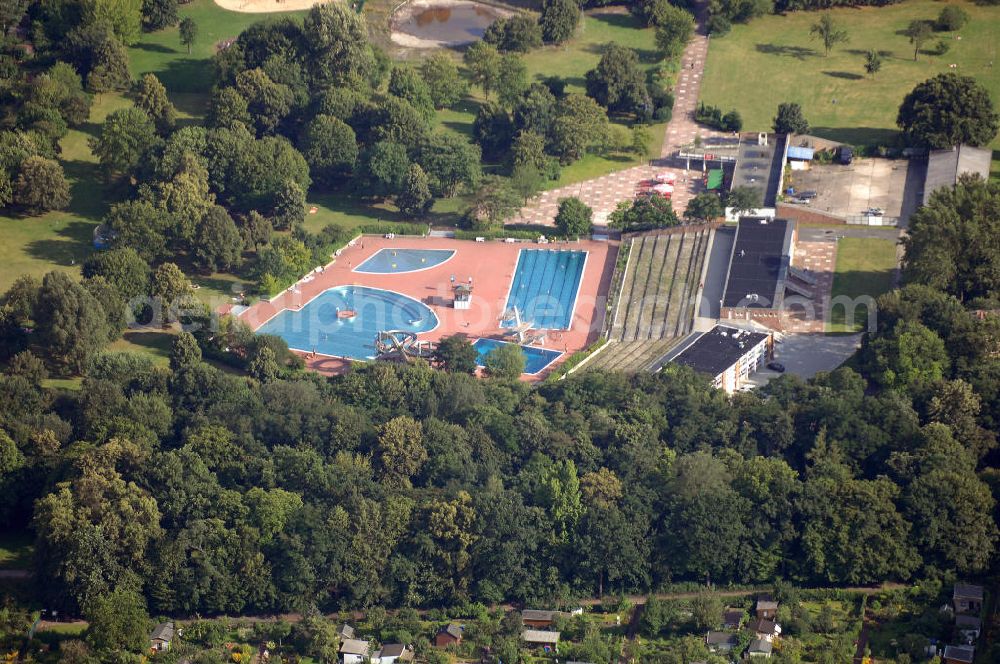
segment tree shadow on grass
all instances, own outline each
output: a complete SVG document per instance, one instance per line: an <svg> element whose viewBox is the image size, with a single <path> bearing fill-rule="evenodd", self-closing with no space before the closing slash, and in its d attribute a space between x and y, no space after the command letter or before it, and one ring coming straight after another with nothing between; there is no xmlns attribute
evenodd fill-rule
<svg viewBox="0 0 1000 664"><path fill-rule="evenodd" d="M127 330L123 335L123 340L131 344L145 348L153 352L153 354L163 357L168 357L174 336L171 332L146 329Z"/></svg>
<svg viewBox="0 0 1000 664"><path fill-rule="evenodd" d="M27 253L34 258L58 265L65 266L79 264L89 254L92 243L94 225L83 221L73 221L56 232L56 237L36 240L28 243L25 248Z"/></svg>
<svg viewBox="0 0 1000 664"><path fill-rule="evenodd" d="M208 107L208 95L203 93L195 93L173 92L168 95L171 102L179 112L192 117L178 120L178 126L185 126L189 124L201 124L200 119L207 113Z"/></svg>
<svg viewBox="0 0 1000 664"><path fill-rule="evenodd" d="M147 43L140 42L133 47L139 50L157 53L175 53L180 51L161 44Z"/></svg>
<svg viewBox="0 0 1000 664"><path fill-rule="evenodd" d="M471 123L452 121L442 122L442 126L456 132L471 137L473 128Z"/></svg>
<svg viewBox="0 0 1000 664"><path fill-rule="evenodd" d="M61 161L70 184L71 201L69 211L78 216L95 221L99 220L107 209L103 199L103 186L98 179L101 167L95 163L79 160Z"/></svg>
<svg viewBox="0 0 1000 664"><path fill-rule="evenodd" d="M868 54L868 49L845 49L844 53L845 52L852 55L860 56L864 56ZM884 58L889 58L894 57L894 52L887 50L877 50L878 55Z"/></svg>
<svg viewBox="0 0 1000 664"><path fill-rule="evenodd" d="M643 27L631 14L612 11L598 11L587 16L591 20L598 21L617 28L636 29L640 29Z"/></svg>
<svg viewBox="0 0 1000 664"><path fill-rule="evenodd" d="M814 57L818 55L815 49L805 47L784 45L768 44L759 43L754 46L757 51L764 54L791 57L800 60L804 60L809 57Z"/></svg>
<svg viewBox="0 0 1000 664"><path fill-rule="evenodd" d="M848 80L860 80L864 77L859 74L849 72L837 71L823 71L822 73L827 76Z"/></svg>
<svg viewBox="0 0 1000 664"><path fill-rule="evenodd" d="M163 84L170 92L193 93L208 93L211 89L214 69L209 60L184 57L169 61L164 68L154 72Z"/></svg>
<svg viewBox="0 0 1000 664"><path fill-rule="evenodd" d="M850 127L811 127L809 133L819 137L842 142L854 146L875 146L879 145L888 146L895 145L899 135L897 131L890 128Z"/></svg>

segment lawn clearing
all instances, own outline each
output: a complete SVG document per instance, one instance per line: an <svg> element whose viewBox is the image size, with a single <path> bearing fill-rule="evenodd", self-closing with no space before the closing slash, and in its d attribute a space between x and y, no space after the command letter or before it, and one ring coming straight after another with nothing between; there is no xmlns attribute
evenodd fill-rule
<svg viewBox="0 0 1000 664"><path fill-rule="evenodd" d="M197 93L208 96L213 83L214 69L210 63L220 42L237 36L245 29L254 23L303 12L282 12L267 14L240 13L224 10L211 0L195 0L179 6L179 17L193 19L198 27L197 39L188 55L186 47L181 44L178 27L174 26L152 33L143 33L139 43L128 49L130 70L135 78L152 71L171 93L171 98L180 109L181 102L175 97L175 93Z"/></svg>
<svg viewBox="0 0 1000 664"><path fill-rule="evenodd" d="M937 33L924 47L929 50L941 39L951 47L944 56L919 55L916 62L908 38L899 33L913 20L934 19L945 4L926 0L916 0L892 6L836 9L829 12L850 37L848 44L835 47L828 57L824 57L822 44L810 38L809 29L820 17L821 12L793 12L783 16L772 15L753 20L749 25L735 25L730 34L711 40L701 93L702 102L729 110L735 108L743 117L745 131L769 131L778 103L787 101L801 104L812 133L858 145L885 145L893 143L896 135L896 113L905 95L918 83L939 73L952 71L973 77L990 91L995 103L1000 103L1000 67L993 66L1000 40L1000 12L996 8L957 2L970 16L970 22L957 33ZM865 54L871 48L883 52L883 66L872 80L863 69ZM991 145L1000 149L1000 138Z"/></svg>
<svg viewBox="0 0 1000 664"><path fill-rule="evenodd" d="M68 210L51 212L35 217L14 217L0 214L0 234L5 240L0 246L0 292L5 291L18 276L26 274L39 278L50 270L61 269L75 276L79 275L80 265L92 249L93 230L106 210L102 200L98 166L87 144L88 137L96 134L108 113L128 105L128 101L118 94L103 94L95 96L89 122L69 132L60 142L61 152L59 159L64 168L71 187L71 202Z"/></svg>
<svg viewBox="0 0 1000 664"><path fill-rule="evenodd" d="M27 532L19 531L17 532L6 532L0 533L0 570L22 570L31 568L33 553L33 539Z"/></svg>
<svg viewBox="0 0 1000 664"><path fill-rule="evenodd" d="M835 273L832 288L832 297L834 301L840 296L855 298L866 296L875 298L892 289L894 270L896 266L896 242L888 239L858 238L842 238L838 244ZM854 325L847 325L845 321L846 312L844 307L838 306L831 311L828 332L850 332L863 330L867 323L867 313L863 305L856 308Z"/></svg>
<svg viewBox="0 0 1000 664"><path fill-rule="evenodd" d="M104 201L104 186L97 160L92 154L86 141L99 133L101 125L109 113L131 105L131 101L119 93L106 93L94 96L89 122L70 131L60 142L61 151L58 157L65 170L71 189L71 204L65 211L54 211L35 217L19 217L0 215L0 234L5 240L0 246L0 292L4 292L19 275L26 274L39 278L53 269L62 269L77 278L80 274L80 266L93 249L93 232L108 208ZM179 122L190 121L193 116L179 107Z"/></svg>

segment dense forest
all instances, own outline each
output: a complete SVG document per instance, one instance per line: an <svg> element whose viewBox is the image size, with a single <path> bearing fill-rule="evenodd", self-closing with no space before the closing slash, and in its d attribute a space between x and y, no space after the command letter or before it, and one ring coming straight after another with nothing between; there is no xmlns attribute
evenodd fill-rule
<svg viewBox="0 0 1000 664"><path fill-rule="evenodd" d="M807 383L785 376L759 392L728 397L688 371L671 367L656 375L585 374L541 387L436 370L426 365L370 364L336 379L279 368L265 344L272 368L251 367L256 379L223 372L201 359L226 339L184 333L175 339L169 369L138 355L100 351L88 358L82 390L43 389L44 346L14 356L1 380L3 521L33 529L37 536L37 566L47 604L75 612L113 589L131 589L147 597L152 611L175 614L301 610L306 607L436 606L468 601L541 601L611 592L644 591L678 580L749 584L783 577L802 584L862 584L894 579L976 573L990 566L997 536L994 495L1000 483L988 463L996 442L998 318L974 316L953 296L913 284L880 300L879 330L867 340L854 369L845 367ZM45 319L46 285L36 299L36 318Z"/></svg>

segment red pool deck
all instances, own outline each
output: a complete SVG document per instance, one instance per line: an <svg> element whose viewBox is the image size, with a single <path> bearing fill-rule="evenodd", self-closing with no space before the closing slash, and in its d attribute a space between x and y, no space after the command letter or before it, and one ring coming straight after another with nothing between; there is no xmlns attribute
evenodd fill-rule
<svg viewBox="0 0 1000 664"><path fill-rule="evenodd" d="M255 330L284 309L298 309L329 288L344 285L363 285L399 292L421 301L433 310L441 323L435 330L418 335L420 339L434 341L457 334L471 338L503 338L499 325L520 251L528 248L579 250L587 251L588 255L569 330L551 331L541 347L564 352L563 356L534 379L542 377L572 353L585 348L596 340L603 325L609 287L618 250L616 241L576 241L541 244L532 242L479 242L440 238L392 238L364 236L342 250L341 254L321 272L314 273L270 301L262 300L240 314L240 318ZM453 249L456 255L440 265L415 272L388 274L359 273L352 270L383 248L412 249ZM349 368L351 361L324 355L309 356L301 353L309 368L325 374L341 373ZM454 274L457 283L468 283L471 276L473 288L471 307L466 310L454 310L451 279Z"/></svg>

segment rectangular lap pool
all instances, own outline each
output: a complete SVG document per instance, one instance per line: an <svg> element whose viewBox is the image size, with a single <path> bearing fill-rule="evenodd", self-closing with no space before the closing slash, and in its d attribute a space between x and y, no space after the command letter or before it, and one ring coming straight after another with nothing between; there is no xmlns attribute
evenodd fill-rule
<svg viewBox="0 0 1000 664"><path fill-rule="evenodd" d="M527 346L519 346L525 357L525 373L533 375L539 373L555 360L563 354L559 351ZM505 345L517 345L497 340L481 338L475 341L473 346L478 352L477 363L480 367L484 366L486 355L495 348Z"/></svg>
<svg viewBox="0 0 1000 664"><path fill-rule="evenodd" d="M535 329L569 329L587 257L587 251L537 249L521 249L504 310L518 308L522 322L530 322ZM507 322L506 326L512 326L514 322Z"/></svg>

